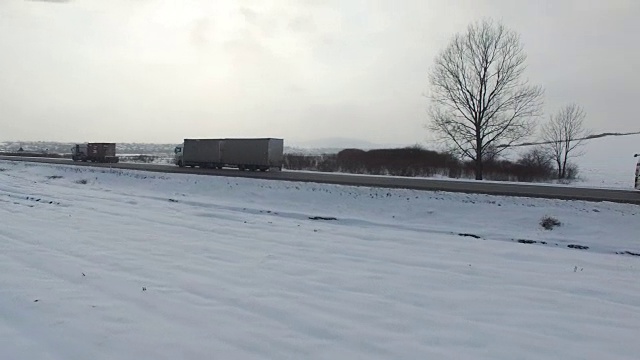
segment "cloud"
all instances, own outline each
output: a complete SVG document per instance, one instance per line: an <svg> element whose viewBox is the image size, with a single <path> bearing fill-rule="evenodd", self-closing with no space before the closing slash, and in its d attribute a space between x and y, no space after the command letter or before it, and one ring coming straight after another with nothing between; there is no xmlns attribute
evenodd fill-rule
<svg viewBox="0 0 640 360"><path fill-rule="evenodd" d="M256 25L257 23L258 17L257 13L253 10L247 7L242 6L244 7L240 7L240 12L244 17L245 21L249 23L250 24Z"/></svg>
<svg viewBox="0 0 640 360"><path fill-rule="evenodd" d="M288 24L288 29L296 33L313 33L317 31L317 26L312 16L308 15L299 15L301 16L296 16L291 19Z"/></svg>
<svg viewBox="0 0 640 360"><path fill-rule="evenodd" d="M72 1L70 0L24 0L26 1L37 2L54 3L69 3Z"/></svg>
<svg viewBox="0 0 640 360"><path fill-rule="evenodd" d="M190 31L190 38L195 46L203 46L209 42L209 38L207 34L212 30L215 24L213 20L209 17L206 17L195 20L193 25Z"/></svg>
<svg viewBox="0 0 640 360"><path fill-rule="evenodd" d="M634 17L640 14L638 2L621 0L613 2L558 1L515 2L504 0L422 0L359 2L332 0L245 0L216 2L205 0L164 1L158 0L111 0L107 1L71 1L61 6L46 6L33 1L0 1L0 47L5 50L0 60L0 136L9 139L77 139L82 136L104 136L116 140L173 142L184 134L213 136L219 133L276 135L297 140L341 136L385 143L413 143L424 139L427 75L434 58L455 32L463 31L469 22L483 16L493 16L521 34L529 57L527 77L546 88L547 113L568 102L577 102L586 108L591 129L621 131L635 130L634 90L638 81L634 65L640 61L639 50L631 45L640 28ZM97 125L85 127L88 120Z"/></svg>

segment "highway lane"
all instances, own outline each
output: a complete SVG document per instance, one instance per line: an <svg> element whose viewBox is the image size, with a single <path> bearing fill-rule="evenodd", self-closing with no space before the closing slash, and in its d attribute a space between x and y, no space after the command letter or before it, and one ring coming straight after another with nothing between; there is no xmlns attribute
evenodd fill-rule
<svg viewBox="0 0 640 360"><path fill-rule="evenodd" d="M0 160L36 162L74 166L84 166L136 170L167 173L180 173L219 176L253 178L286 181L310 182L345 185L393 188L401 188L421 190L487 194L492 195L513 196L571 200L595 201L596 202L605 201L640 205L640 191L630 190L587 188L529 184L523 184L477 181L456 181L436 179L392 177L365 175L291 171L259 172L240 171L236 169L214 169L182 168L172 165L167 165L128 163L106 164L73 162L69 159L49 158L26 158L10 156L0 156Z"/></svg>

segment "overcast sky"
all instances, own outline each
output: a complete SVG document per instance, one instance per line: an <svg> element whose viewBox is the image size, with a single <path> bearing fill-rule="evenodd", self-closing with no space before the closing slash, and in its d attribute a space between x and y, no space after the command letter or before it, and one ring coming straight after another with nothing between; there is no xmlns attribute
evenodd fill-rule
<svg viewBox="0 0 640 360"><path fill-rule="evenodd" d="M179 143L184 137L282 137L291 143L331 137L356 138L380 144L412 144L426 140L427 74L434 58L455 32L464 31L469 22L490 15L521 34L528 57L527 78L545 88L545 111L549 113L571 101L585 107L589 127L599 131L640 131L638 110L640 49L637 38L640 33L640 1L634 0L456 0L399 0L377 1L347 0L245 0L233 1L189 0L74 0L55 2L28 0L0 0L0 140L106 141Z"/></svg>

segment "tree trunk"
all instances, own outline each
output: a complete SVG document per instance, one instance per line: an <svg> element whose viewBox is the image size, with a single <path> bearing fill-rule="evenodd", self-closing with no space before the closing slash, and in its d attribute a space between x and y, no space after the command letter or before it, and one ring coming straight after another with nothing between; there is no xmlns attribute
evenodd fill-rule
<svg viewBox="0 0 640 360"><path fill-rule="evenodd" d="M567 162L567 158L565 154L565 157L563 161L562 170L562 179L565 179L567 176L566 172Z"/></svg>
<svg viewBox="0 0 640 360"><path fill-rule="evenodd" d="M479 127L476 127L476 146L475 151L476 149L475 166L475 180L483 180L483 150L482 152L483 145Z"/></svg>
<svg viewBox="0 0 640 360"><path fill-rule="evenodd" d="M483 163L482 154L480 150L476 150L475 169L475 179L478 180L483 180Z"/></svg>
<svg viewBox="0 0 640 360"><path fill-rule="evenodd" d="M478 180L483 180L483 165L482 160L476 160L475 163L475 179Z"/></svg>

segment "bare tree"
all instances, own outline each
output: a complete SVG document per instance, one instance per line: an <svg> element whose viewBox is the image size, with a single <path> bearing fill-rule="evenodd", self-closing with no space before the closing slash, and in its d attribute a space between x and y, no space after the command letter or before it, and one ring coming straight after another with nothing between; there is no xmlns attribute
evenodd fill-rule
<svg viewBox="0 0 640 360"><path fill-rule="evenodd" d="M584 155L578 149L584 142L589 133L584 127L585 111L579 106L575 104L570 104L560 109L555 116L551 116L549 121L542 127L542 137L557 167L558 179L566 179L568 174L567 169L568 159Z"/></svg>
<svg viewBox="0 0 640 360"><path fill-rule="evenodd" d="M462 156L471 159L475 164L475 178L480 181L483 177L483 160L488 149L500 153L516 142L532 134L534 126L533 118L541 115L543 91L542 87L529 85L528 81L521 79L525 69L526 56L518 34L491 20L486 19L469 25L465 33L456 34L445 49L436 57L434 66L429 73L430 93L430 120L429 129L437 134Z"/></svg>

